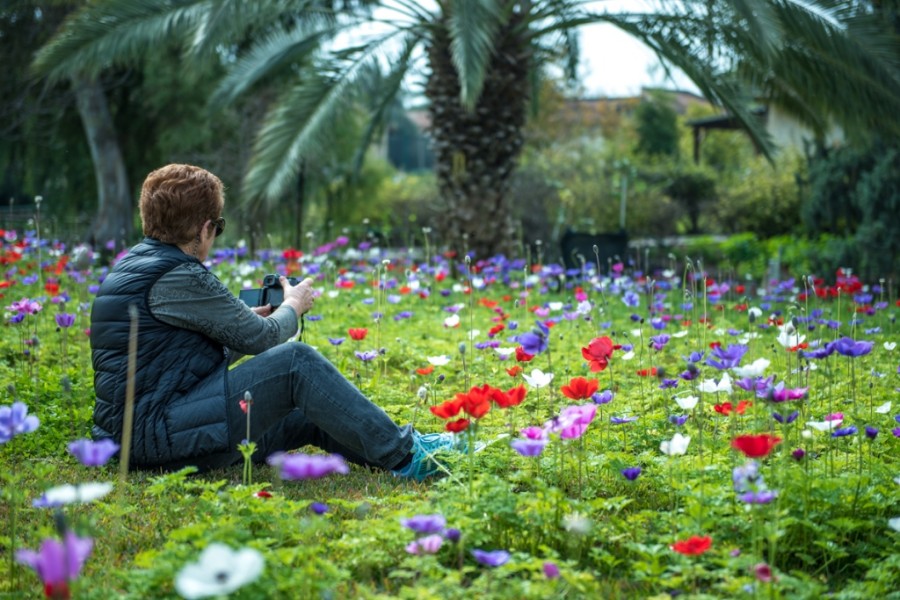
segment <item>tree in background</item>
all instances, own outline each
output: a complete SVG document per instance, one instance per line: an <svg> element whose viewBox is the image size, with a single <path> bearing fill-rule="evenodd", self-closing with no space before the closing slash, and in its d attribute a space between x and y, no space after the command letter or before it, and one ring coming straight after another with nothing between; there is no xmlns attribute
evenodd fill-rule
<svg viewBox="0 0 900 600"><path fill-rule="evenodd" d="M283 0L150 2L107 0L90 4L71 20L37 59L38 70L57 80L75 73L94 75L113 65L134 61L160 40L180 39L188 65L197 56L225 51L228 73L212 95L217 102L230 103L272 77L283 82L282 92L260 129L242 189L245 196L277 203L295 184L306 157L316 154L352 102L368 107L373 120L360 139L364 148L381 129L392 100L405 81L420 82L431 104L438 182L445 208L447 233L459 248L462 232L468 233L468 246L482 256L511 247L514 228L510 218L509 180L522 146L526 107L543 65L563 62L572 74L577 47L576 28L586 23L608 22L639 38L671 65L681 68L708 98L733 113L762 148L768 148L767 137L748 111L745 90L734 76L738 65L755 77L778 68L780 98L823 97L817 76L839 90L816 115L862 124L862 113L879 115L878 127L900 132L900 82L895 69L882 61L885 40L855 4L849 9L824 0L804 4L762 0L689 0L678 4L660 3L657 12L612 14L587 11L583 3L563 0L456 0L427 7L405 2ZM356 94L367 70L381 59L390 67L378 94ZM376 20L384 29L361 37L339 36ZM821 65L828 65L832 72L821 74Z"/></svg>
<svg viewBox="0 0 900 600"><path fill-rule="evenodd" d="M678 158L680 133L676 113L671 100L667 95L660 93L654 93L645 98L640 102L635 110L634 116L638 141L636 149L637 153L652 157L667 157Z"/></svg>

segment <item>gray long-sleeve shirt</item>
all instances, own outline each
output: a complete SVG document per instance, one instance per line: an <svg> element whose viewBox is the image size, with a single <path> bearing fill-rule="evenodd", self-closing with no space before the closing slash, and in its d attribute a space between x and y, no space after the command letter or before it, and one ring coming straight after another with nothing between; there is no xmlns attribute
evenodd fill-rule
<svg viewBox="0 0 900 600"><path fill-rule="evenodd" d="M290 306L283 304L268 317L262 317L256 314L225 287L219 279L198 263L185 263L162 276L153 286L148 297L150 311L157 318L167 324L199 332L220 343L228 349L229 361L233 362L245 354L254 355L269 349L293 337L298 331L297 315Z"/></svg>

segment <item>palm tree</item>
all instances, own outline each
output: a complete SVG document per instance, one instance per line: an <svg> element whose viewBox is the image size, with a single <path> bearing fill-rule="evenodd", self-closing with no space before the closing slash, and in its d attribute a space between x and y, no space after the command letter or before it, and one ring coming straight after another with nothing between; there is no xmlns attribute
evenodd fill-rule
<svg viewBox="0 0 900 600"><path fill-rule="evenodd" d="M784 105L820 132L833 121L855 136L879 129L900 133L900 80L896 40L871 13L868 3L831 0L658 0L654 13L607 13L594 10L601 3L572 0L436 0L425 6L414 0L352 1L268 0L246 3L239 0L102 0L83 8L38 55L35 68L52 78L95 74L112 65L132 62L159 41L174 36L184 41L185 59L216 51L230 64L228 73L211 96L212 103L231 103L264 81L279 81L283 89L259 132L243 188L245 198L276 202L292 187L305 156L312 156L344 119L359 113L349 107L363 107L371 118L359 144L364 149L383 126L388 111L405 84L417 86L430 101L437 176L446 214L445 231L455 248L474 250L479 258L510 247L514 228L510 216L509 179L522 146L522 130L532 94L545 66L562 63L569 75L574 74L578 26L600 22L611 23L643 41L670 67L682 69L708 99L732 113L764 152L772 149L763 128L750 111L749 99L761 95ZM372 68L388 70L374 90L370 85Z"/></svg>

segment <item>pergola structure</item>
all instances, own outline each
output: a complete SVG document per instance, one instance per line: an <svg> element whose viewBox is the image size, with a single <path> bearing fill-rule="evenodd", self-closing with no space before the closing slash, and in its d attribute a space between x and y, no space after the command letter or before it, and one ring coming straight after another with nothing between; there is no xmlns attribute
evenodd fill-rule
<svg viewBox="0 0 900 600"><path fill-rule="evenodd" d="M693 156L695 164L699 164L700 160L700 153L701 145L706 133L711 130L738 130L742 129L741 125L733 115L727 114L689 120L685 123L693 129ZM766 107L759 107L751 110L752 114L762 119L767 118L768 110ZM761 151L754 140L754 146L757 152Z"/></svg>

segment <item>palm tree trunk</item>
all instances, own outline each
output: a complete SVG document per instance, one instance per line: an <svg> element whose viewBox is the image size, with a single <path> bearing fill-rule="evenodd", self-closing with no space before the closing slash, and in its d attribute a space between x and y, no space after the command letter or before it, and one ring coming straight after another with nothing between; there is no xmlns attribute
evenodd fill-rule
<svg viewBox="0 0 900 600"><path fill-rule="evenodd" d="M459 252L471 251L480 259L512 250L516 228L511 212L509 194L510 178L523 144L523 129L530 89L528 78L530 58L530 48L521 28L516 26L522 15L514 16L499 32L494 54L488 68L482 93L474 109L469 111L460 102L460 86L458 74L451 61L450 36L445 27L436 29L429 51L431 71L426 87L426 95L431 101L432 123L430 132L436 159L435 169L442 199L446 206L446 217L442 232L445 240Z"/></svg>
<svg viewBox="0 0 900 600"><path fill-rule="evenodd" d="M90 148L97 185L98 199L97 212L88 234L89 241L96 247L111 240L115 242L115 250L125 246L133 228L133 205L130 195L126 170L114 125L103 88L97 80L76 76L71 79L78 109Z"/></svg>

